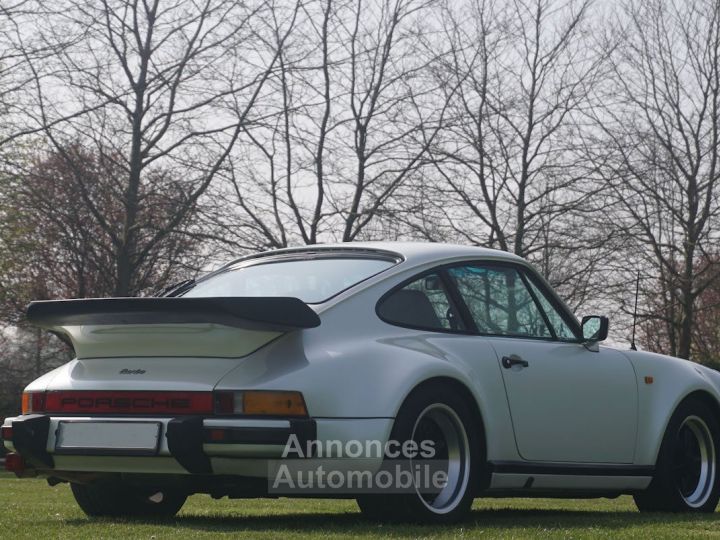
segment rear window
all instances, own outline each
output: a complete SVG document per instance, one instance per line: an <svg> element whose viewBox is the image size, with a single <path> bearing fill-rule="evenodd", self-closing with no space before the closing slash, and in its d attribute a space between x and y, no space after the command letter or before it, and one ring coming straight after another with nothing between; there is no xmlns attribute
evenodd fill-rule
<svg viewBox="0 0 720 540"><path fill-rule="evenodd" d="M336 256L305 259L296 258L265 261L248 261L237 267L226 270L200 281L183 296L187 297L295 297L307 303L321 303L360 282L373 276L394 265L398 261L379 257L343 257Z"/></svg>

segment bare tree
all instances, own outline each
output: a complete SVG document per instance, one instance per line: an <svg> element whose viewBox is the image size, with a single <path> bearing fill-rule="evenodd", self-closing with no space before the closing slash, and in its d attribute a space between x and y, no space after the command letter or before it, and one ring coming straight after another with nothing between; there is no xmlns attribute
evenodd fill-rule
<svg viewBox="0 0 720 540"><path fill-rule="evenodd" d="M515 0L509 3L490 0L474 0L462 3L446 2L440 17L442 33L450 48L442 67L449 93L453 94L448 122L431 148L436 179L425 180L422 189L429 194L420 214L409 224L429 239L449 238L505 250L533 260L577 304L583 303L606 237L582 226L582 214L589 212L595 190L582 183L588 171L577 144L582 112L589 102L591 88L602 76L603 56L588 46L589 2L572 0L560 3L543 0Z"/></svg>
<svg viewBox="0 0 720 540"><path fill-rule="evenodd" d="M431 78L431 68L442 52L424 47L419 37L431 29L423 17L429 17L432 2L397 1L381 3L374 26L368 24L367 7L358 1L355 7L348 46L350 57L349 105L352 122L352 148L356 170L348 183L351 189L350 204L344 204L341 211L344 223L342 240L349 241L358 238L407 178L425 164L425 157L431 144L443 126L447 103L438 89L443 86ZM414 24L403 29L404 21Z"/></svg>
<svg viewBox="0 0 720 540"><path fill-rule="evenodd" d="M15 309L20 315L32 299L60 297L112 296L116 285L115 276L106 270L113 265L115 251L111 237L94 219L91 211L86 205L78 204L84 190L97 206L98 211L111 220L124 214L122 200L112 195L117 178L124 174L120 159L91 152L78 145L66 145L61 152L42 153L30 162L23 173L10 175L3 181L0 193L0 240L7 253L15 254L6 271L0 267L0 292L8 309ZM185 260L198 258L198 247L183 231L177 230L168 234L163 242L157 243L138 267L135 283L139 290L153 290L166 285L170 275L182 271ZM155 170L141 187L140 196L145 202L137 219L151 228L160 227L174 216L176 209L171 203L178 189L178 180L169 171Z"/></svg>
<svg viewBox="0 0 720 540"><path fill-rule="evenodd" d="M717 265L699 263L711 260L719 241L718 159L720 155L720 6L715 1L669 2L657 0L636 0L624 4L625 25L619 23L616 34L619 41L613 56L614 76L611 83L601 87L604 105L595 115L596 125L603 134L591 158L598 166L606 190L615 197L614 211L607 214L606 228L613 226L624 239L622 267L631 274L638 270L642 271L643 305L649 306L639 314L646 320L653 319L664 328L666 352L685 358L690 358L698 300L705 290L720 278Z"/></svg>
<svg viewBox="0 0 720 540"><path fill-rule="evenodd" d="M32 21L37 17L50 17L53 13L52 7L40 4L33 0L10 0L0 4L0 113L2 117L0 124L0 147L5 148L19 136L38 132L40 128L36 126L30 126L27 121L27 112L32 106L31 96L34 82L38 79L47 76L47 60L69 43L66 35L50 46L42 41L32 29Z"/></svg>
<svg viewBox="0 0 720 540"><path fill-rule="evenodd" d="M693 331L692 357L705 364L712 364L716 369L720 368L720 327L717 323L720 318L720 279L714 279L698 296L695 308ZM710 260L701 260L701 264L715 266L714 271L720 273L720 258L716 255Z"/></svg>
<svg viewBox="0 0 720 540"><path fill-rule="evenodd" d="M222 235L233 239L232 248L285 246L288 242L310 243L384 236L385 230L378 230L405 204L394 200L397 190L426 164L428 147L443 124L446 103L437 78L430 75L441 50L425 46L434 2L419 0L370 1L318 0L303 4L297 31L285 41L278 59L278 71L269 82L277 95L276 107L269 104L263 109L265 121L248 126L247 143L234 156L226 172L230 188L222 187L222 196L236 200L238 220L226 220Z"/></svg>
<svg viewBox="0 0 720 540"><path fill-rule="evenodd" d="M24 59L19 41L20 37L18 17L23 13L23 7L30 2L26 0L20 0L8 5L4 4L0 5L0 111L6 118L10 111L15 94L28 82L20 73ZM8 128L6 120L0 128L0 139L7 137Z"/></svg>
<svg viewBox="0 0 720 540"><path fill-rule="evenodd" d="M37 102L33 120L59 155L76 171L74 180L80 189L81 199L102 231L110 238L113 248L114 295L124 296L138 291L141 270L160 244L192 216L199 200L222 167L252 116L253 108L266 90L266 82L276 67L279 49L273 48L265 18L272 11L282 18L281 42L293 28L297 6L282 10L270 2L240 3L228 0L205 0L201 2L106 0L96 3L68 0L57 7L63 11L47 23L35 20L47 44L57 43L64 36L73 36L72 44L57 53L52 79L36 79ZM113 217L103 214L101 202L83 181L82 165L68 148L78 143L98 153L109 168L104 173L113 178L113 185L102 196L111 196L121 202L122 213ZM163 175L163 171L183 180L175 183L175 193L165 195L174 211L162 222L148 222L141 217L149 215L153 175ZM67 109L81 110L82 114L67 118Z"/></svg>
<svg viewBox="0 0 720 540"><path fill-rule="evenodd" d="M0 381L0 418L20 413L22 391L28 383L52 369L70 360L69 349L55 337L40 329L23 327L14 329L10 332L0 333L0 368L4 374Z"/></svg>

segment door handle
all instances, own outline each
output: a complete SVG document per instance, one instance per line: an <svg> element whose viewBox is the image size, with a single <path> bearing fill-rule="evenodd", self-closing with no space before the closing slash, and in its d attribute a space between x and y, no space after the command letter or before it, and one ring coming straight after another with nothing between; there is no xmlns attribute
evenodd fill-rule
<svg viewBox="0 0 720 540"><path fill-rule="evenodd" d="M501 360L502 365L505 369L509 369L516 365L523 367L528 367L529 363L520 357L516 355L509 356L503 356Z"/></svg>

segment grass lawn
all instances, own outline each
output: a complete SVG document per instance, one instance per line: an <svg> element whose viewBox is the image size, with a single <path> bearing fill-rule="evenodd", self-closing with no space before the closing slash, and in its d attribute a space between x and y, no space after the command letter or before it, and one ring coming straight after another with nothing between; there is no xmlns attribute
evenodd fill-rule
<svg viewBox="0 0 720 540"><path fill-rule="evenodd" d="M613 500L487 499L476 501L471 517L462 524L444 527L381 525L366 522L361 517L353 501L307 500L215 500L199 494L190 498L176 519L164 521L140 522L88 519L75 504L68 485L61 485L51 488L42 480L20 480L3 473L0 477L0 538L93 538L131 538L162 539L231 537L256 539L263 538L494 538L546 537L589 538L674 538L720 536L720 514L703 516L655 514L639 514L629 496Z"/></svg>

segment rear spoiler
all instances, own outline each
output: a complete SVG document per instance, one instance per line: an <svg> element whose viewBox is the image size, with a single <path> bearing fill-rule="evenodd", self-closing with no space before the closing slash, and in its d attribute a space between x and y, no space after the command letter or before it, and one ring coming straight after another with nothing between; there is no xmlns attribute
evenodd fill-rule
<svg viewBox="0 0 720 540"><path fill-rule="evenodd" d="M187 324L196 323L215 324L242 329L285 332L297 329L318 327L321 323L318 315L306 304L297 298L289 297L143 297L139 298L99 298L32 302L27 308L27 321L36 326L53 330L64 326L101 325Z"/></svg>

